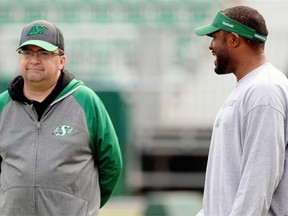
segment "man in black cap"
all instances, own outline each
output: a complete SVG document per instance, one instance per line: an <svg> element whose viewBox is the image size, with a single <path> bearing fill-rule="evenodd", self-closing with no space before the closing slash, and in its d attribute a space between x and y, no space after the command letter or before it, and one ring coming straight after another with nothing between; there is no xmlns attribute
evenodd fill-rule
<svg viewBox="0 0 288 216"><path fill-rule="evenodd" d="M21 35L20 44L18 48L21 75L17 76L9 85L8 90L0 95L0 154L1 170L0 209L1 215L14 216L52 215L79 216L98 216L99 209L107 202L115 187L122 168L122 160L117 137L111 121L103 104L96 94L64 69L67 57L64 53L64 41L62 32L52 23L42 20L38 20L25 26Z"/></svg>
<svg viewBox="0 0 288 216"><path fill-rule="evenodd" d="M201 216L273 216L288 215L287 201L288 197L288 169L286 164L288 157L287 147L288 135L287 119L288 115L288 81L284 74L266 60L264 48L268 33L265 22L261 14L255 9L244 6L236 6L218 12L212 24L195 29L196 35L207 35L213 37L209 48L215 57L215 73L220 74L226 74L233 73L237 80L235 88L222 107L217 116L214 124L206 173L203 209L197 214Z"/></svg>

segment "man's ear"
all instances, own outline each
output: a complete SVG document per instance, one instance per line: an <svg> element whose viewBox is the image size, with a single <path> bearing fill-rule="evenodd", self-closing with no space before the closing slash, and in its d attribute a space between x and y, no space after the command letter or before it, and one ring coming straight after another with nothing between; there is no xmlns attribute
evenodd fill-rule
<svg viewBox="0 0 288 216"><path fill-rule="evenodd" d="M233 47L235 47L239 45L240 41L240 37L237 33L231 32L231 42Z"/></svg>
<svg viewBox="0 0 288 216"><path fill-rule="evenodd" d="M67 61L66 55L62 55L64 56L60 56L60 66L59 64L60 68L58 69L62 70L63 69L65 64L66 64L66 59Z"/></svg>

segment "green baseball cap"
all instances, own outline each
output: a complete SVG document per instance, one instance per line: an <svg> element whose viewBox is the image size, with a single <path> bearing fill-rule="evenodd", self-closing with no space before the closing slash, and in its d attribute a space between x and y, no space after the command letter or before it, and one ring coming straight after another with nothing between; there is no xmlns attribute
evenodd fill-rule
<svg viewBox="0 0 288 216"><path fill-rule="evenodd" d="M64 40L63 35L60 29L55 25L54 24L44 20L37 20L25 26L22 31L19 46L17 50L25 46L29 45L33 45L38 46L48 51L53 51L59 48L63 50L64 50Z"/></svg>
<svg viewBox="0 0 288 216"><path fill-rule="evenodd" d="M267 36L257 33L254 29L247 26L243 24L224 15L222 11L220 10L211 24L196 28L195 33L200 36L206 35L211 36L211 34L215 32L220 30L224 30L230 32L234 32L243 37L250 39L254 39L258 40L262 42L266 42Z"/></svg>

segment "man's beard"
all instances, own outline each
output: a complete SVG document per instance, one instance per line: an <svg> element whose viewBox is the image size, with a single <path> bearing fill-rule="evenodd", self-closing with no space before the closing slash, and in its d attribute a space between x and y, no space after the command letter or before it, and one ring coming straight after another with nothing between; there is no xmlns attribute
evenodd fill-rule
<svg viewBox="0 0 288 216"><path fill-rule="evenodd" d="M228 74L232 72L233 71L229 70L229 67L231 63L231 58L226 47L217 52L218 54L216 56L215 67L214 69L215 73L219 75Z"/></svg>

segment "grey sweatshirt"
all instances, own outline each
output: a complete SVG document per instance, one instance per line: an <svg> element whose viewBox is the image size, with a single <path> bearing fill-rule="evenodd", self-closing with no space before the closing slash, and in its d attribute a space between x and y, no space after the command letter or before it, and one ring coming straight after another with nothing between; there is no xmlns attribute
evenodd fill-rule
<svg viewBox="0 0 288 216"><path fill-rule="evenodd" d="M288 130L287 128L288 106L288 82L286 77L271 64L266 63L253 71L240 80L232 93L226 101L217 116L214 125L207 167L204 195L204 210L197 215L214 216L281 216L288 215L288 168L286 162L288 158L287 141Z"/></svg>
<svg viewBox="0 0 288 216"><path fill-rule="evenodd" d="M73 79L48 107L39 121L33 104L12 100L7 90L0 95L0 155L2 160L1 165L0 210L0 216L65 216L94 216L98 215L99 208L107 202L115 186L122 168L122 160L118 140L111 121L102 102L92 90L87 87L80 81Z"/></svg>

